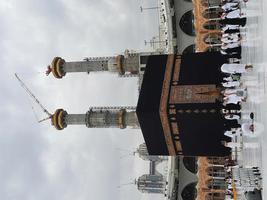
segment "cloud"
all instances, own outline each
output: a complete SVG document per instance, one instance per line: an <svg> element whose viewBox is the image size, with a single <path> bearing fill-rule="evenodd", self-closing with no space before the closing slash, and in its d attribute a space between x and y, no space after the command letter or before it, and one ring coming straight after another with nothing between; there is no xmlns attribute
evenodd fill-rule
<svg viewBox="0 0 267 200"><path fill-rule="evenodd" d="M143 161L131 157L124 160L120 158L121 154L116 148L135 149L143 140L139 130L91 129L82 126L70 127L61 132L57 131L47 122L37 124L27 96L14 77L14 72L18 72L21 77L43 104L52 112L59 107L66 109L69 113L85 113L89 106L130 105L135 105L137 100L137 92L136 79L118 79L116 75L102 74L94 74L68 75L62 80L56 80L52 77L44 77L45 66L50 63L55 56L62 56L66 61L80 60L86 56L112 56L122 52L126 49L148 50L143 41L153 36L156 22L153 15L144 15L139 11L140 2L133 0L128 1L120 0L113 1L101 0L54 0L44 1L28 0L22 1L10 0L0 2L0 21L1 25L0 56L1 65L0 84L0 113L1 117L0 130L0 155L1 199L52 199L86 199L93 198L98 200L115 199L139 199L143 196L137 191L135 185L122 191L117 188L124 180L138 176L142 167L146 165ZM44 116L40 109L35 106L38 117ZM140 169L138 174L134 168Z"/></svg>

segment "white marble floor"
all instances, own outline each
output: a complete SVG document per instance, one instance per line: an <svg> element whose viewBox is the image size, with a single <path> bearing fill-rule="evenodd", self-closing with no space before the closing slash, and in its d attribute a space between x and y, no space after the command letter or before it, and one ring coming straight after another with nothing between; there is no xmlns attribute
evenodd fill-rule
<svg viewBox="0 0 267 200"><path fill-rule="evenodd" d="M267 198L267 126L267 45L267 41L265 38L267 35L267 4L266 0L248 0L248 2L243 4L242 7L243 11L247 13L247 25L242 31L243 38L242 49L242 63L248 63L253 65L253 70L242 77L244 84L248 89L248 97L247 102L242 104L243 116L243 121L248 121L250 120L248 116L250 112L254 112L255 116L255 125L256 133L254 137L243 136L243 142L256 142L260 144L258 148L244 149L242 150L241 155L243 165L248 166L258 166L262 169L263 185L263 199ZM257 130L257 123L259 128Z"/></svg>

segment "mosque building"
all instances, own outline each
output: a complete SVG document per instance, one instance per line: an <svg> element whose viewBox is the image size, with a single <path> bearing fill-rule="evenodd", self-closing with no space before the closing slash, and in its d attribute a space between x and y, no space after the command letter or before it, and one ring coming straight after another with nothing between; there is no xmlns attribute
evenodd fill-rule
<svg viewBox="0 0 267 200"><path fill-rule="evenodd" d="M67 62L63 59L59 57L54 58L49 68L47 74L51 71L55 78L60 79L70 73L89 73L99 71L107 71L111 73L118 73L119 75L132 74L137 75L142 74L142 78L138 103L136 107L92 107L83 114L70 114L63 109L57 109L51 117L52 124L56 129L61 130L65 128L69 125L85 125L89 128L119 128L123 129L129 127L135 128L140 127L147 145L148 151L151 155L168 155L207 156L226 156L230 154L230 150L222 145L221 141L226 139L223 134L224 124L220 111L221 108L218 100L220 96L220 91L218 87L221 81L221 76L220 67L225 61L224 57L219 53L213 52L207 53L199 53L179 55L168 55L152 53L129 53L112 57L105 57L89 58L83 61ZM204 139L210 137L209 141Z"/></svg>
<svg viewBox="0 0 267 200"><path fill-rule="evenodd" d="M219 22L223 10L220 7L221 1L219 0L205 0L197 1L199 0L194 0L193 3L194 20L194 24L196 35L196 51L200 52L207 51L218 51L220 50L221 40L220 41L221 35L221 26Z"/></svg>
<svg viewBox="0 0 267 200"><path fill-rule="evenodd" d="M225 199L225 193L226 187L224 179L227 175L225 169L224 171L225 158L213 157L195 157L179 156L175 157L159 156L149 156L147 150L145 143L138 146L137 152L140 158L150 162L149 169L149 173L141 176L135 181L138 190L143 193L151 193L164 195L166 199L175 200L221 200ZM164 167L160 172L157 168L157 165L165 163Z"/></svg>
<svg viewBox="0 0 267 200"><path fill-rule="evenodd" d="M65 129L69 125L85 125L89 128L118 128L123 129L128 127L133 128L141 127L145 138L146 144L141 144L136 152L142 159L150 162L149 173L143 175L136 180L137 189L144 193L156 193L163 194L167 197L173 199L206 199L224 199L225 191L225 182L223 178L226 176L223 164L226 158L202 157L194 157L180 156L167 158L159 155L174 155L180 153L175 150L174 154L167 153L162 151L164 145L169 152L168 142L164 138L165 133L161 133L162 140L160 144L155 139L158 139L157 131L149 131L151 127L148 122L148 131L144 128L143 111L138 104L137 109L134 107L92 107L84 114L68 114L64 109L59 109L51 116L52 124L56 129L61 130ZM140 93L139 102L144 102L148 99L142 100L144 94L149 94L150 98L160 100L153 96L153 91L158 92L156 85L146 82L154 80L149 73L155 73L164 76L168 73L158 73L158 70L166 70L170 67L179 68L180 82L189 81L186 77L187 72L183 76L183 65L189 66L187 56L192 54L183 55L183 57L170 55L155 55L155 53L134 53L134 56L122 56L95 58L89 58L85 60L76 62L65 62L62 58L56 57L52 62L51 67L51 71L55 78L62 78L69 73L103 71L107 71L121 75L122 71L130 74L139 75L148 70L143 77L143 81ZM199 118L203 118L200 116L209 116L213 119L216 114L216 103L214 107L191 108L192 112L189 112L187 107L181 114L179 110L183 109L181 105L178 110L174 107L169 108L171 116L175 113L188 116L193 115ZM203 64L208 69L207 63L200 63L206 60L205 53L193 54L196 56L193 60L198 63L198 68L200 71ZM157 171L157 166L163 162L170 162L169 172L165 175ZM207 99L205 95L200 99L191 95L187 101L194 97L191 101L206 102L212 102L216 100L216 96L211 96ZM213 92L216 87L201 85L201 93ZM147 107L145 118L152 119L156 112L149 113L152 111ZM161 130L163 129L157 126L164 124L160 122L158 123L153 123L153 127ZM178 126L173 126L174 120L170 118L171 127L177 127L177 131L182 129ZM157 79L157 85L165 85L158 80L164 80L164 77ZM152 86L154 89L149 93L149 88L142 89L147 86ZM176 146L177 141L181 142L177 137L172 141ZM154 139L149 139L148 134L153 133ZM195 91L192 86L185 91ZM177 76L177 71L170 68L170 72L173 71ZM205 56L198 61L197 56ZM196 151L191 154L194 155L200 150L196 148ZM169 87L176 87L180 84L174 84ZM149 98L150 105L155 105ZM184 98L182 95L177 98ZM192 144L189 144L192 151ZM168 66L168 62L173 64ZM199 109L199 113L194 111ZM213 53L214 57L218 54ZM142 58L145 62L141 63ZM205 149L208 149L205 143ZM186 151L181 154L187 154ZM132 67L129 63L133 63ZM213 72L213 77L216 77ZM159 152L152 152L156 150Z"/></svg>
<svg viewBox="0 0 267 200"><path fill-rule="evenodd" d="M135 52L126 50L123 55L87 58L81 61L66 61L60 57L55 57L48 69L47 74L51 72L55 78L61 79L72 73L86 73L103 72L116 73L120 77L139 77L139 99L136 107L92 107L83 114L70 114L63 109L57 109L51 117L52 125L58 130L63 130L69 125L84 125L90 128L140 128L144 137L145 143L140 145L136 152L144 160L150 162L149 173L141 176L135 181L138 190L144 193L153 193L164 194L166 199L177 200L224 200L227 188L226 181L227 173L225 169L225 163L231 154L230 149L222 145L221 140L227 140L223 134L223 122L218 101L220 94L219 84L221 79L219 68L226 60L218 53L221 35L218 20L221 10L218 6L220 2L219 0L193 0L193 2L185 0L159 0L158 10L160 15L159 35L149 42L154 48L155 52ZM157 166L164 162L168 162L168 174L157 171ZM172 155L167 158L163 155Z"/></svg>
<svg viewBox="0 0 267 200"><path fill-rule="evenodd" d="M160 50L165 53L170 53L175 52L179 54L190 53L197 51L197 52L212 51L219 51L219 47L221 43L220 39L221 37L221 32L220 30L221 26L219 22L222 11L220 7L221 1L219 0L172 0L161 0L159 4L160 22L160 27L159 36L154 38L148 43L151 43L155 50Z"/></svg>

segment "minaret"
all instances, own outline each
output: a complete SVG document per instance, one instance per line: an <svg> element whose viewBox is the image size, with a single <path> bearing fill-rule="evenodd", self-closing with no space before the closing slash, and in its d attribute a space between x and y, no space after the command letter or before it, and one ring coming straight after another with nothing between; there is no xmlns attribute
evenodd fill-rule
<svg viewBox="0 0 267 200"><path fill-rule="evenodd" d="M139 157L144 160L156 162L158 163L164 160L165 159L167 158L160 156L153 156L149 155L146 144L145 143L141 143L143 144L140 144L136 151L137 154L138 152Z"/></svg>
<svg viewBox="0 0 267 200"><path fill-rule="evenodd" d="M108 71L113 73L117 73L120 75L134 75L138 74L139 68L139 53L128 53L124 55L120 55L112 57L93 57L84 59L83 61L67 62L62 58L60 57L55 57L52 62L50 66L48 68L47 75L52 71L53 75L57 78L60 79L66 75L67 73L82 72L90 73L91 72Z"/></svg>
<svg viewBox="0 0 267 200"><path fill-rule="evenodd" d="M65 110L61 109L57 109L51 117L52 125L58 130L62 130L69 125L85 125L89 128L118 128L123 129L127 127L137 128L139 125L138 120L136 116L135 109L131 107L94 107L90 108L88 112L84 114L68 114Z"/></svg>
<svg viewBox="0 0 267 200"><path fill-rule="evenodd" d="M145 174L141 176L140 176L136 182L137 188L140 192L145 193L164 193L166 184L166 180L165 179L162 175L149 174Z"/></svg>

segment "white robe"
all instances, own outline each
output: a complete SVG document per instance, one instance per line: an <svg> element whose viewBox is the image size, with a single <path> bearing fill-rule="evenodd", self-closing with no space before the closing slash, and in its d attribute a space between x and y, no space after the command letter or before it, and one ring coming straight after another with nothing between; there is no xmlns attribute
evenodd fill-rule
<svg viewBox="0 0 267 200"><path fill-rule="evenodd" d="M253 123L243 123L241 126L242 132L245 134L253 134L253 132L254 131L250 130L250 128L252 124Z"/></svg>
<svg viewBox="0 0 267 200"><path fill-rule="evenodd" d="M223 94L225 95L223 96L227 96L232 94L236 94L237 96L246 97L247 95L246 89L242 89L240 88L236 89L232 89L226 88L228 89L225 89Z"/></svg>
<svg viewBox="0 0 267 200"><path fill-rule="evenodd" d="M228 77L224 77L223 80L230 82L234 81L232 77L230 76Z"/></svg>
<svg viewBox="0 0 267 200"><path fill-rule="evenodd" d="M238 89L230 89L228 88L224 90L224 96L227 96L232 94L236 94L236 93Z"/></svg>
<svg viewBox="0 0 267 200"><path fill-rule="evenodd" d="M239 41L240 40L239 35L240 34L223 34L221 40L223 43L235 43Z"/></svg>
<svg viewBox="0 0 267 200"><path fill-rule="evenodd" d="M224 50L220 50L220 53L223 55L227 55L227 54Z"/></svg>
<svg viewBox="0 0 267 200"><path fill-rule="evenodd" d="M229 74L238 73L242 73L246 72L246 64L242 64L232 63L229 64L227 63L223 64L221 67L221 71L225 73L231 73Z"/></svg>
<svg viewBox="0 0 267 200"><path fill-rule="evenodd" d="M227 43L222 45L221 48L222 49L224 50L227 49L235 48L240 47L241 43L239 42L233 42L231 43Z"/></svg>
<svg viewBox="0 0 267 200"><path fill-rule="evenodd" d="M226 131L225 130L224 135L228 137L233 138L236 136L239 136L240 134L240 132L236 132L234 133L231 131Z"/></svg>
<svg viewBox="0 0 267 200"><path fill-rule="evenodd" d="M255 122L253 123L254 127L254 131L250 130L250 125L251 127L252 123L250 123L246 122L248 123L243 123L241 126L242 131L244 134L245 135L252 137L256 137L264 131L264 127L263 124Z"/></svg>
<svg viewBox="0 0 267 200"><path fill-rule="evenodd" d="M225 115L224 118L228 120L235 120L238 119L236 120L240 119L240 116L239 115L229 114L227 115Z"/></svg>
<svg viewBox="0 0 267 200"><path fill-rule="evenodd" d="M234 103L232 104L237 104L243 100L242 97L240 97L236 95L232 94L233 95L230 95L226 97L223 98L225 103L227 104Z"/></svg>
<svg viewBox="0 0 267 200"><path fill-rule="evenodd" d="M223 39L224 38L227 37L239 37L240 34L238 33L226 33L222 34Z"/></svg>
<svg viewBox="0 0 267 200"><path fill-rule="evenodd" d="M226 25L222 28L222 32L225 32L227 30L235 30L240 28L240 26L238 25L232 25L228 24Z"/></svg>
<svg viewBox="0 0 267 200"><path fill-rule="evenodd" d="M241 18L241 13L240 9L235 9L237 10L234 10L228 13L225 13L225 16L224 14L222 18L225 19L225 18L230 19L237 18Z"/></svg>
<svg viewBox="0 0 267 200"><path fill-rule="evenodd" d="M222 86L227 88L228 87L239 87L240 86L240 82L238 81L230 81L232 82L228 82L222 83Z"/></svg>
<svg viewBox="0 0 267 200"><path fill-rule="evenodd" d="M226 3L222 6L221 7L224 11L228 11L236 9L238 7L239 3L235 2L228 2Z"/></svg>

